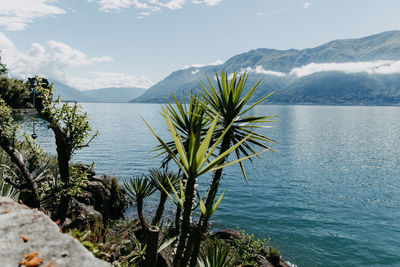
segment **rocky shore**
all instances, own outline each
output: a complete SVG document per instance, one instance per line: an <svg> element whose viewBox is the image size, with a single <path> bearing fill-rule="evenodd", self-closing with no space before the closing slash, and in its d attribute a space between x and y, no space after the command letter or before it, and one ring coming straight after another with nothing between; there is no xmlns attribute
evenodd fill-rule
<svg viewBox="0 0 400 267"><path fill-rule="evenodd" d="M111 266L112 265L97 258L90 252L77 240L67 234L61 233L58 225L42 212L17 203L8 198L0 197L0 252L1 266L5 267L26 266L53 266L64 267L71 266L90 267L94 266L103 267ZM33 265L35 261L38 265ZM29 261L28 255L31 256Z"/></svg>

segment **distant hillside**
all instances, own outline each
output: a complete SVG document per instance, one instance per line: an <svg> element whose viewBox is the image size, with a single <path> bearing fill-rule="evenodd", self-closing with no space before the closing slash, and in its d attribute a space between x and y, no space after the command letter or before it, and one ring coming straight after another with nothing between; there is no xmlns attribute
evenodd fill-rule
<svg viewBox="0 0 400 267"><path fill-rule="evenodd" d="M152 87L145 91L143 95L130 102L164 102L166 98L171 101L171 92L178 96L188 95L192 92L200 89L200 83L207 84L206 76L210 77L213 82L215 74L222 69L230 73L247 71L250 75L248 82L248 88L256 83L258 79L264 78L255 94L261 96L273 91L277 92L268 101L268 103L315 104L400 104L399 94L400 88L399 78L400 72L400 61L397 67L399 74L369 74L365 71L352 72L347 70L355 67L344 65L345 70L341 71L334 70L335 66L324 66L320 64L335 63L362 63L373 68L376 62L382 65L391 63L400 60L400 31L391 31L357 39L335 40L317 47L300 50L295 49L283 50L267 49L263 48L254 50L234 56L221 65L215 66L207 66L200 68L190 68L174 72ZM309 67L309 73L304 73L303 67ZM327 68L316 71L312 68ZM358 68L366 66L357 65Z"/></svg>
<svg viewBox="0 0 400 267"><path fill-rule="evenodd" d="M63 101L90 102L127 102L131 99L139 96L146 91L142 88L105 88L85 91L81 91L64 84L57 81L51 81L54 85L56 92L56 96L60 95Z"/></svg>
<svg viewBox="0 0 400 267"><path fill-rule="evenodd" d="M93 102L94 100L93 98L87 95L83 92L64 84L57 81L51 81L54 85L54 87L56 91L56 95L60 95L62 100L65 101L90 102Z"/></svg>
<svg viewBox="0 0 400 267"><path fill-rule="evenodd" d="M365 73L353 74L346 74L342 72L320 72L297 79L283 90L279 90L268 102L278 104L300 104L347 105L395 105L400 103L400 74L384 75L370 75Z"/></svg>
<svg viewBox="0 0 400 267"><path fill-rule="evenodd" d="M96 102L128 102L128 100L135 98L139 96L145 92L145 89L141 88L104 88L100 89L96 89L94 90L84 91L83 93L92 98Z"/></svg>

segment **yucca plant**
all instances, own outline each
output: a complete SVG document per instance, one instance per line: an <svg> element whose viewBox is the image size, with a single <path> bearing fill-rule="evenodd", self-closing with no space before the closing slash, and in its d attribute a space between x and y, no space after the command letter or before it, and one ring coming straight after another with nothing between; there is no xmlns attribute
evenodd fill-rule
<svg viewBox="0 0 400 267"><path fill-rule="evenodd" d="M199 267L228 267L232 266L233 258L230 254L231 252L230 248L226 245L217 242L213 244L208 244L207 246L203 248L198 259L198 263Z"/></svg>
<svg viewBox="0 0 400 267"><path fill-rule="evenodd" d="M189 234L192 214L192 209L197 190L196 191L197 178L202 175L231 165L256 155L257 154L250 155L224 164L220 164L228 155L236 149L251 136L247 136L233 146L217 157L213 157L213 153L217 148L228 131L229 126L213 144L212 141L220 117L217 115L210 126L207 130L205 136L203 136L204 128L205 123L190 124L186 131L189 135L186 139L182 138L178 132L177 127L167 110L163 108L162 113L166 120L173 139L173 146L168 144L160 138L146 122L146 124L157 139L165 151L179 167L185 178L185 185L180 184L181 193L179 194L173 189L176 201L166 190L167 195L177 204L181 206L183 210L181 229L174 259L174 266L187 266L188 262L184 258L185 247L187 243ZM196 105L192 112L191 116L198 118L200 122L207 120L204 116L204 110L197 105L200 105L199 101L192 96L190 105ZM184 140L188 140L187 146L184 145ZM176 148L177 154L174 151Z"/></svg>
<svg viewBox="0 0 400 267"><path fill-rule="evenodd" d="M154 193L155 189L153 185L149 179L145 176L137 176L132 178L128 181L124 181L124 187L126 190L129 197L136 203L138 216L141 224L142 230L148 230L148 224L143 213L143 203L144 199L148 197Z"/></svg>
<svg viewBox="0 0 400 267"><path fill-rule="evenodd" d="M200 135L204 137L207 131L207 126L213 120L205 116L205 111L201 105L198 96L191 97L190 102L187 104L184 100L182 101L177 98L172 94L174 101L173 105L167 101L166 109L180 136L181 137L183 146L188 149L190 140L189 139L191 129L200 129ZM161 155L166 154L165 158L164 158L162 163L162 167L165 167L173 158L167 153L162 145L159 145L156 149L161 151ZM178 151L173 140L167 143L174 153L174 155L178 155ZM165 117L163 113L161 114Z"/></svg>
<svg viewBox="0 0 400 267"><path fill-rule="evenodd" d="M4 197L8 197L14 200L14 201L18 201L19 195L19 190L13 187L11 184L7 183L4 181L7 174L7 172L12 172L15 176L15 174L8 166L0 164L0 196Z"/></svg>
<svg viewBox="0 0 400 267"><path fill-rule="evenodd" d="M216 73L216 77L217 84L216 88L209 78L209 90L203 85L201 94L203 98L201 103L207 114L211 117L218 117L218 127L213 134L213 140L222 139L218 155L226 155L221 161L224 162L230 153L224 153L234 146L234 151L238 160L239 158L257 154L254 147L261 147L259 148L273 151L267 144L276 142L275 141L255 131L257 128L268 127L260 124L271 122L275 116L261 116L247 115L252 111L254 107L266 100L271 95L267 95L248 106L249 101L253 95L261 81L260 80L245 94L245 87L249 75L245 73L239 77L235 71L231 80L227 72L221 71L221 77ZM199 252L201 236L205 231L207 227L209 219L212 213L214 203L222 176L222 169L219 169L214 172L205 205L206 212L203 212L198 223L198 227L192 239L194 245L191 262L190 266L195 267L197 259L195 257ZM244 177L247 183L247 178L243 163L239 161L240 166Z"/></svg>
<svg viewBox="0 0 400 267"><path fill-rule="evenodd" d="M164 211L165 203L167 199L167 195L165 191L171 193L173 192L172 188L175 188L175 190L178 190L180 179L181 181L181 176L177 173L169 171L165 168L161 169L156 169L152 168L154 169L150 169L148 177L153 185L160 193L160 197L159 204L154 217L151 224L154 225L158 225L161 219L162 215Z"/></svg>

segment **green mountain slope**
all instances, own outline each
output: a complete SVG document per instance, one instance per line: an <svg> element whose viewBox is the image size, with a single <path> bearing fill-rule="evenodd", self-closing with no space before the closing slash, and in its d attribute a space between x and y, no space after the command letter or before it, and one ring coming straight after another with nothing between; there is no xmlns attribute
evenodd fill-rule
<svg viewBox="0 0 400 267"><path fill-rule="evenodd" d="M256 93L258 95L264 95L269 92L276 91L275 95L268 100L269 103L283 103L302 104L306 103L321 104L396 104L400 102L396 100L400 85L396 85L398 75L369 75L364 73L356 74L346 74L342 72L322 72L300 77L290 74L291 70L312 63L342 63L384 60L400 60L400 31L391 31L357 39L335 40L317 47L300 50L295 49L283 50L267 49L263 48L254 50L234 56L221 65L215 66L207 66L200 68L192 68L176 71L149 89L136 99L131 100L131 102L163 102L171 99L171 92L178 96L187 95L200 87L200 83L206 84L206 75L214 79L215 73L222 69L230 73L250 68L254 70L260 66L265 70L279 72L282 75L275 75L251 72L248 84L252 85L260 78L264 78ZM352 88L351 92L345 90L339 87ZM312 94L316 94L314 98Z"/></svg>
<svg viewBox="0 0 400 267"><path fill-rule="evenodd" d="M341 104L346 105L391 105L400 103L400 74L392 75L369 75L364 73L358 74L347 74L340 72L322 72L299 78L283 90L278 90L274 96L269 101L270 103L281 104L312 104L335 105Z"/></svg>

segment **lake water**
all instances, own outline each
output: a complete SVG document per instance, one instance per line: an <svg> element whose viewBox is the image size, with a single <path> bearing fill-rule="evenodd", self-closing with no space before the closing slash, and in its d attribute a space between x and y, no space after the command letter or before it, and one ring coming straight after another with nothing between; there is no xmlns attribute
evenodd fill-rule
<svg viewBox="0 0 400 267"><path fill-rule="evenodd" d="M285 259L300 266L400 266L400 107L287 106L258 106L254 112L258 115L278 115L276 122L271 124L275 128L263 129L263 133L279 142L272 147L280 153L269 152L262 154L262 160L255 160L253 165L246 163L249 182L245 182L236 166L225 169L222 186L226 193L222 203L212 219L216 229L239 227L253 233L258 237L270 236L273 243L279 247ZM152 159L152 149L157 143L143 122L142 117L163 137L170 138L167 127L160 114L160 104L94 104L83 104L84 109L91 115L93 127L101 132L91 146L77 153L73 160L89 163L95 161L97 173L114 175L125 179L137 174L145 173L148 169L159 165L159 159ZM49 151L54 151L54 140L44 124L40 122L38 141ZM202 177L199 182L202 189L209 182L207 177ZM25 123L23 127L29 131L29 124Z"/></svg>

